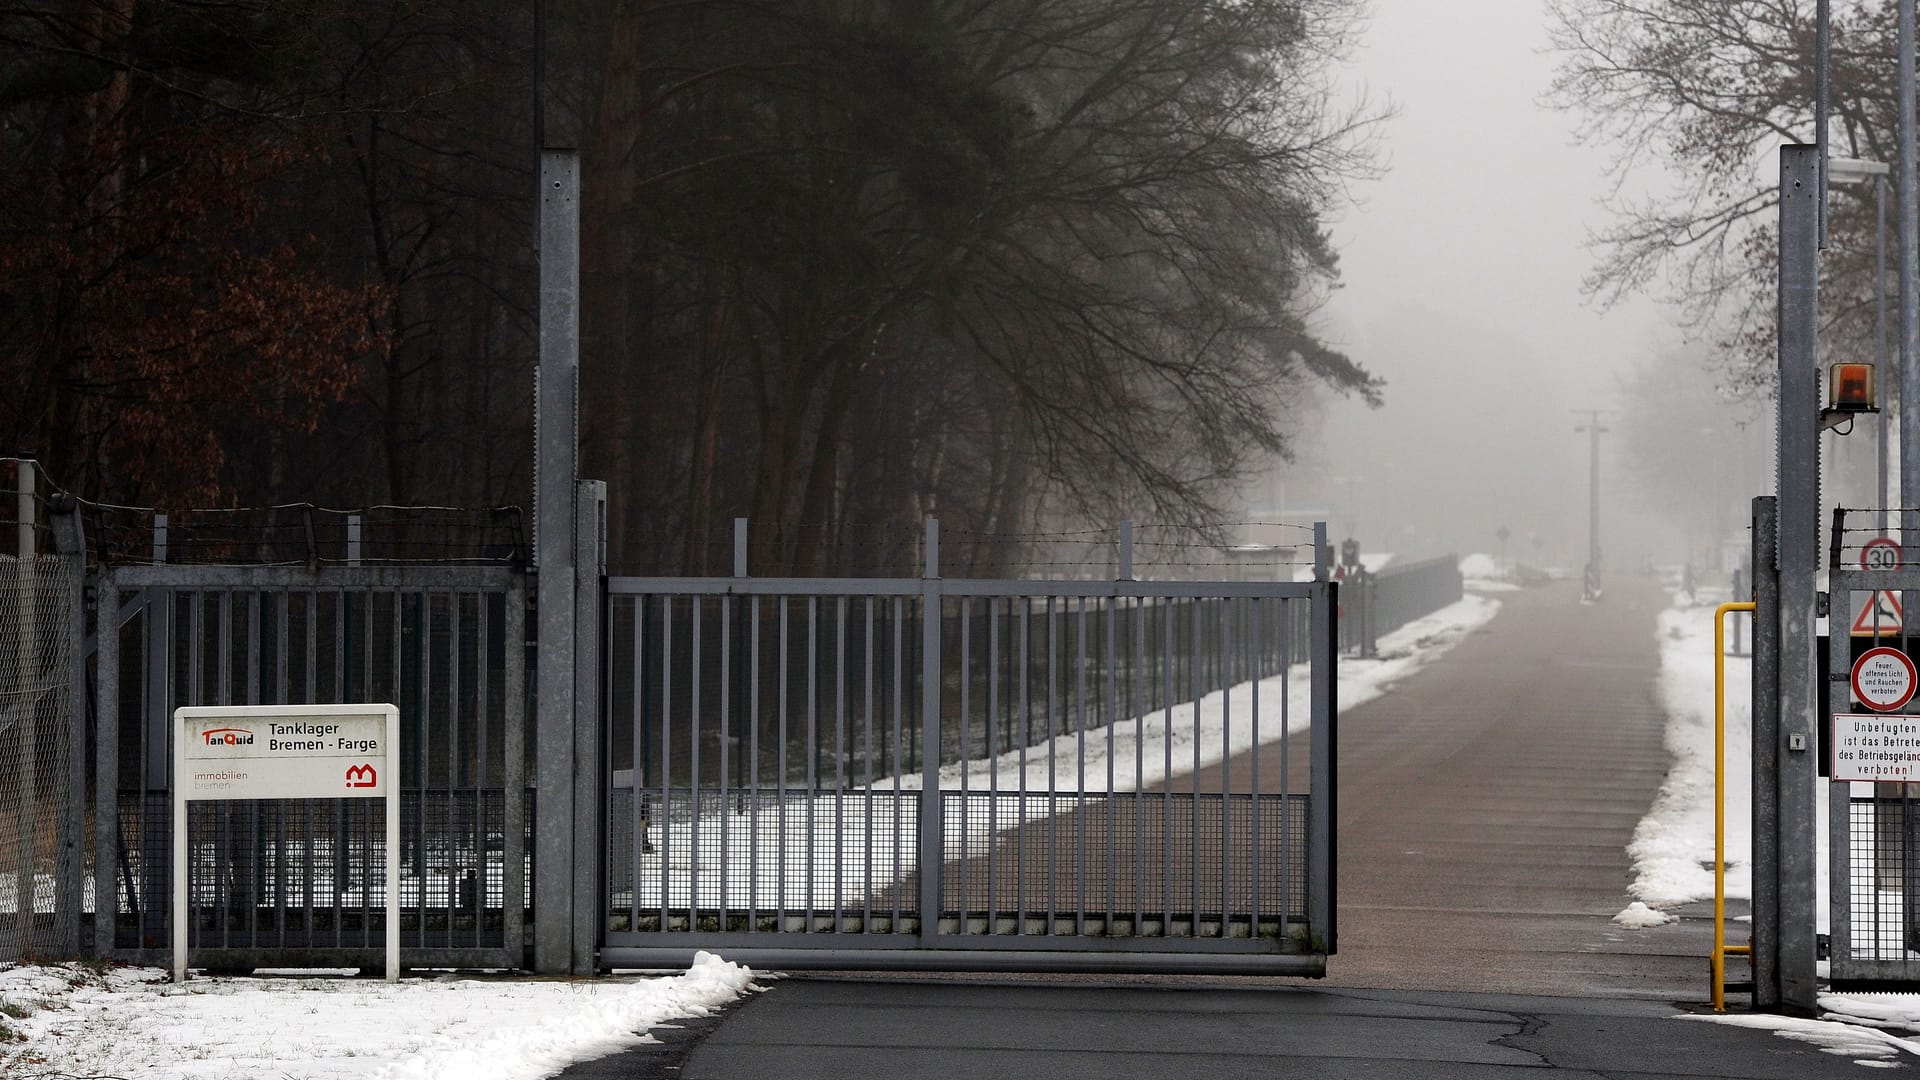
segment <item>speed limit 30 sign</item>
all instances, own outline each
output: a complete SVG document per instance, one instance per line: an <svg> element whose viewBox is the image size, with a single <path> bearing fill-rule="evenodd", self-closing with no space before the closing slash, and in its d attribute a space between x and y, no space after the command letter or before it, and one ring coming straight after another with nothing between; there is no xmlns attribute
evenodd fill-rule
<svg viewBox="0 0 1920 1080"><path fill-rule="evenodd" d="M1892 538L1883 536L1869 540L1862 547L1859 560L1862 569L1870 571L1887 571L1900 569L1903 565L1903 554L1900 544Z"/></svg>

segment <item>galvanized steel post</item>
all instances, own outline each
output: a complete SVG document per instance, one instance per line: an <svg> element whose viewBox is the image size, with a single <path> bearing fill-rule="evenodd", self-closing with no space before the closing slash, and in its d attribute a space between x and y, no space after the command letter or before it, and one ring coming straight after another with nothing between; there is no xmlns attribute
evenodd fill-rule
<svg viewBox="0 0 1920 1080"><path fill-rule="evenodd" d="M1815 750L1817 739L1815 663L1816 580L1820 559L1820 472L1817 279L1818 273L1818 155L1814 147L1795 145L1780 149L1778 332L1779 653L1780 753L1777 770L1779 825L1779 901L1778 972L1782 1008L1810 1013L1816 1005Z"/></svg>
<svg viewBox="0 0 1920 1080"><path fill-rule="evenodd" d="M577 975L594 975L603 914L601 874L603 858L601 805L608 777L599 753L602 656L601 642L603 582L606 554L606 484L602 480L577 481L574 564L575 617L574 638L572 824L573 854L571 971Z"/></svg>
<svg viewBox="0 0 1920 1080"><path fill-rule="evenodd" d="M1779 639L1779 601L1777 547L1777 497L1760 495L1754 499L1752 521L1754 614L1751 677L1752 951L1754 1006L1763 1009L1777 1007L1781 1000L1777 954L1779 938L1779 789L1775 781L1780 756Z"/></svg>
<svg viewBox="0 0 1920 1080"><path fill-rule="evenodd" d="M1920 390L1920 148L1916 147L1916 79L1915 66L1916 32L1914 4L1901 2L1898 7L1896 99L1902 105L1894 110L1898 118L1896 189L1899 235L1899 308L1898 312L1899 354L1899 476L1900 506L1920 506L1920 417L1916 417L1910 395ZM1912 529L1920 525L1910 513L1902 518L1903 541L1912 542Z"/></svg>
<svg viewBox="0 0 1920 1080"><path fill-rule="evenodd" d="M82 939L81 918L85 853L84 837L87 710L85 583L86 563L84 530L76 502L66 495L53 517L57 550L68 565L69 703L69 736L60 748L67 768L65 805L61 813L56 885L56 915L58 939L77 956L84 955L86 944ZM111 625L112 618L104 618L101 625Z"/></svg>
<svg viewBox="0 0 1920 1080"><path fill-rule="evenodd" d="M944 855L940 771L941 632L942 604L939 558L939 526L936 518L926 518L921 623L921 740L922 768L917 855L919 916L919 940L925 948L940 931L940 882Z"/></svg>
<svg viewBox="0 0 1920 1080"><path fill-rule="evenodd" d="M95 748L95 850L94 877L96 901L94 955L100 958L111 957L114 947L119 905L116 881L120 856L118 848L118 760L120 633L113 614L119 610L119 593L111 573L103 573L97 586L96 683L97 716Z"/></svg>
<svg viewBox="0 0 1920 1080"><path fill-rule="evenodd" d="M1337 686L1335 667L1338 645L1334 591L1339 586L1328 579L1327 567L1332 559L1323 521L1314 525L1316 580L1321 583L1312 596L1314 633L1310 645L1310 751L1309 846L1307 910L1309 931L1321 937L1318 950L1309 941L1308 949L1330 955L1337 951L1336 889L1337 855L1337 795L1335 769L1337 758Z"/></svg>
<svg viewBox="0 0 1920 1080"><path fill-rule="evenodd" d="M536 380L535 563L538 574L536 696L537 762L534 965L542 973L562 973L571 966L573 814L576 653L574 508L578 445L579 161L575 150L543 150L540 161L540 303L539 366Z"/></svg>

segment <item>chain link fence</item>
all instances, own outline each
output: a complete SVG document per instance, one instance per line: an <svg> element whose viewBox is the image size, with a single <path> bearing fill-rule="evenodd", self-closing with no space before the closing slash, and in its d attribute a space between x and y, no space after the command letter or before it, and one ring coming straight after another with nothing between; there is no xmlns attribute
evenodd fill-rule
<svg viewBox="0 0 1920 1080"><path fill-rule="evenodd" d="M60 556L0 554L0 961L67 955L77 943L80 897L76 895L77 867L62 875L61 856L78 851L80 837L72 835L81 825L69 811L75 784L73 764L78 748L72 708L72 653L75 586L73 561ZM61 889L63 875L70 885Z"/></svg>

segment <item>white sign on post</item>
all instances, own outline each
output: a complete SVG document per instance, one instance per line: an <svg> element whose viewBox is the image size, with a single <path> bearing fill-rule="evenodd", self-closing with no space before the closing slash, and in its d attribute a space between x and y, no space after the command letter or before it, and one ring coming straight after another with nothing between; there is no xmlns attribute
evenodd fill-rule
<svg viewBox="0 0 1920 1080"><path fill-rule="evenodd" d="M1836 781L1901 782L1920 780L1920 715L1892 714L1835 714L1832 718L1831 753L1832 757L1831 780Z"/></svg>
<svg viewBox="0 0 1920 1080"><path fill-rule="evenodd" d="M1893 712L1905 706L1914 696L1920 673L1912 659L1898 649L1887 647L1875 647L1864 652L1855 660L1851 675L1851 686L1855 697L1868 708L1880 712Z"/></svg>
<svg viewBox="0 0 1920 1080"><path fill-rule="evenodd" d="M175 711L173 770L173 980L185 981L187 958L188 896L187 803L191 800L381 797L386 798L386 980L397 981L399 970L399 791L391 770L399 764L399 713L392 704L326 704L310 705L182 707Z"/></svg>

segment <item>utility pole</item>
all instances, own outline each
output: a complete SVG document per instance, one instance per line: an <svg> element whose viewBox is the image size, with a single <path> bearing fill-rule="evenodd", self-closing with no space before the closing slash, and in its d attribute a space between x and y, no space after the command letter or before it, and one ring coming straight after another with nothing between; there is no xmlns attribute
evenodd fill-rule
<svg viewBox="0 0 1920 1080"><path fill-rule="evenodd" d="M1601 551L1599 537L1599 436L1611 430L1600 425L1601 410L1572 410L1577 414L1588 415L1588 422L1575 427L1575 432L1589 433L1589 546L1587 571L1592 580L1592 586L1597 588L1601 565Z"/></svg>

